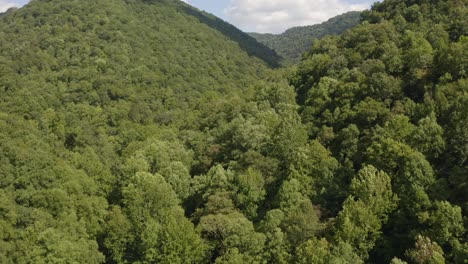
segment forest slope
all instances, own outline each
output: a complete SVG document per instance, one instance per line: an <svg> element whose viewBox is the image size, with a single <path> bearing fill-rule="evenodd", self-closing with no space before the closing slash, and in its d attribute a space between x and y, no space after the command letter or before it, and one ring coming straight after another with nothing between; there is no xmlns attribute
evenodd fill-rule
<svg viewBox="0 0 468 264"><path fill-rule="evenodd" d="M351 181L351 189L338 216L335 238L349 243L371 263L388 263L395 255L415 263L443 263L445 258L448 263L462 263L467 259L467 221L468 203L467 194L468 100L467 68L468 64L468 12L465 1L417 0L392 0L374 4L372 9L363 13L363 23L337 37L328 37L316 42L304 57L290 83L296 88L302 120L307 124L310 138L318 138L324 146L331 150L341 167L335 178L337 185ZM360 191L373 187L363 184L364 178L373 181L381 177L379 190L372 194L373 204L365 204L371 193L364 194ZM371 166L390 177L367 174L354 176L355 170ZM329 202L339 198L338 192L334 192L325 201ZM365 212L367 218L361 218Z"/></svg>
<svg viewBox="0 0 468 264"><path fill-rule="evenodd" d="M310 47L315 39L319 39L328 35L337 35L359 24L361 12L349 12L330 19L328 21L315 25L290 28L283 33L279 34L270 34L250 33L250 35L257 39L259 42L264 44L277 52L281 56L286 59L290 63L298 63L302 56Z"/></svg>
<svg viewBox="0 0 468 264"><path fill-rule="evenodd" d="M205 247L190 221L184 217L180 202L190 194L190 171L205 172L213 165L215 152L210 149L217 136L208 133L225 119L236 117L243 99L252 94L250 86L268 74L278 58L272 51L241 31L217 18L199 11L180 1L112 0L108 1L74 0L35 0L20 9L11 9L0 17L0 176L0 263L98 263L123 260L130 261L144 260L143 238L137 234L145 234L141 221L145 217L155 225L172 225L184 235L191 236L197 241L182 241L194 249L181 248L196 260L205 259ZM166 200L156 217L155 211L136 216L129 208L140 210L144 205L131 205L129 199L137 199L129 190L140 181L148 181L139 187L163 188L154 201ZM151 168L136 169L126 161L148 146L158 151L154 161L147 161ZM145 178L138 178L143 171L157 175ZM148 189L151 195L160 189ZM230 115L223 109L232 109ZM114 229L113 223L123 229Z"/></svg>
<svg viewBox="0 0 468 264"><path fill-rule="evenodd" d="M377 4L363 15L363 23L340 35L317 40L294 69L271 69L277 62L275 54L232 26L179 1L165 0L35 0L23 8L5 13L0 19L0 263L305 263L463 263L468 259L467 228L467 164L468 128L467 69L468 65L467 10L463 0L390 0Z"/></svg>

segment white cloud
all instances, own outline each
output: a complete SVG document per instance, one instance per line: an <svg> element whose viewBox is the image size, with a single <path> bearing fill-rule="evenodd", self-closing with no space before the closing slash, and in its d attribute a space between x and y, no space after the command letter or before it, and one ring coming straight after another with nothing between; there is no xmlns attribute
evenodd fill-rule
<svg viewBox="0 0 468 264"><path fill-rule="evenodd" d="M229 21L246 31L251 31L263 33L279 33L291 27L307 25L311 25L323 22L330 18L348 11L352 11L363 10L369 7L370 1L364 4L354 4L348 3L344 0L230 0L229 6L224 10L225 14Z"/></svg>
<svg viewBox="0 0 468 264"><path fill-rule="evenodd" d="M18 4L12 2L7 0L0 0L0 12L5 12L7 10L12 7L18 7Z"/></svg>

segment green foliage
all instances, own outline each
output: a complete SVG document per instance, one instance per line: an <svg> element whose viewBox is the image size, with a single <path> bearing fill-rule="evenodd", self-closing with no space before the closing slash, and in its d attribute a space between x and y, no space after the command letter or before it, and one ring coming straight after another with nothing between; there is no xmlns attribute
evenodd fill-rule
<svg viewBox="0 0 468 264"><path fill-rule="evenodd" d="M463 223L461 208L452 205L446 201L442 202L436 201L430 211L420 216L420 221L424 224L428 225L429 227L424 234L430 237L441 246L446 246L450 244L457 243L458 238L462 235L464 230Z"/></svg>
<svg viewBox="0 0 468 264"><path fill-rule="evenodd" d="M460 176L467 174L465 153L466 143L464 130L466 106L466 57L462 48L466 41L466 18L467 10L463 1L416 1L396 0L375 3L371 10L363 12L361 24L336 37L327 37L315 42L309 52L305 54L295 73L289 79L297 92L302 120L306 123L310 139L318 139L339 163L332 178L340 180L339 188L347 198L342 207L334 203L320 203L330 213L339 212L334 226L330 231L336 240L349 244L358 255L372 263L389 263L395 256L402 257L418 234L422 234L441 245L448 260L453 263L466 238L466 220L463 228L461 219L466 213L466 177ZM454 219L451 223L441 212Z"/></svg>
<svg viewBox="0 0 468 264"><path fill-rule="evenodd" d="M313 239L308 241L301 246L298 251L297 263L318 263L316 264L327 263L341 264L348 263L364 263L352 250L348 244L342 243L337 244L339 245L334 246L327 241L326 239L322 238L321 240Z"/></svg>
<svg viewBox="0 0 468 264"><path fill-rule="evenodd" d="M408 263L404 261L397 258L395 258L389 263L392 264L406 264Z"/></svg>
<svg viewBox="0 0 468 264"><path fill-rule="evenodd" d="M445 264L444 254L441 248L436 243L432 242L428 237L418 236L415 245L415 249L409 250L406 255L411 258L415 263L420 264Z"/></svg>
<svg viewBox="0 0 468 264"><path fill-rule="evenodd" d="M314 140L299 149L293 156L290 177L296 179L304 189L302 192L314 201L318 201L322 204L327 203L331 203L333 198L331 193L339 191L338 181L335 175L338 165L337 161L331 156L329 151L325 148L316 140Z"/></svg>
<svg viewBox="0 0 468 264"><path fill-rule="evenodd" d="M360 21L360 12L349 12L330 19L327 21L316 25L291 28L280 34L268 34L250 33L250 35L257 39L259 42L264 44L274 50L285 59L287 63L295 63L299 62L303 54L308 51L314 40L321 38L328 35L337 35L357 25Z"/></svg>
<svg viewBox="0 0 468 264"><path fill-rule="evenodd" d="M390 177L385 172L379 171L370 165L360 170L357 176L352 180L351 187L351 196L344 202L343 209L339 214L337 220L336 234L335 235L337 240L348 244L355 248L357 253L364 259L368 258L367 254L373 247L379 235L382 225L386 223L388 216L396 207L396 197L392 194Z"/></svg>
<svg viewBox="0 0 468 264"><path fill-rule="evenodd" d="M204 216L200 219L200 226L203 237L212 242L213 252L214 256L218 257L221 256L221 261L229 261L226 263L231 263L231 258L236 258L249 259L252 261L256 262L260 261L265 241L265 237L263 234L255 232L253 224L240 213L232 211L234 212L211 214ZM233 252L236 256L232 256ZM242 253L242 256L237 255Z"/></svg>
<svg viewBox="0 0 468 264"><path fill-rule="evenodd" d="M385 222L389 213L395 209L397 197L392 192L391 179L385 172L379 171L372 166L367 166L360 170L356 177L352 180L351 187L351 193L356 198L365 203L375 215Z"/></svg>
<svg viewBox="0 0 468 264"><path fill-rule="evenodd" d="M235 189L237 186L237 194L234 198L237 206L249 219L253 219L257 218L260 204L265 198L266 194L265 187L265 181L262 174L259 172L249 168L246 173L236 176L233 183Z"/></svg>
<svg viewBox="0 0 468 264"><path fill-rule="evenodd" d="M15 263L405 263L464 263L467 258L467 159L468 125L466 8L463 1L419 0L387 0L362 13L364 22L338 36L311 41L331 30L337 34L358 21L356 12L318 26L286 31L288 51L295 58L298 50L309 49L297 67L274 70L279 58L269 49L227 23L178 1L113 0L107 1L32 1L22 9L12 9L0 16L0 220L0 263Z"/></svg>
<svg viewBox="0 0 468 264"><path fill-rule="evenodd" d="M117 210L108 221L109 228L121 225L127 231L121 235L119 228L109 229L105 240L105 244L108 248L114 261L121 263L128 261L135 261L140 259L146 263L185 263L201 261L205 256L206 247L190 221L183 216L183 209L179 207L176 194L162 176L145 173L137 173L130 181L129 185L123 189L123 200L126 217ZM134 235L127 236L127 232ZM119 236L124 235L124 240Z"/></svg>

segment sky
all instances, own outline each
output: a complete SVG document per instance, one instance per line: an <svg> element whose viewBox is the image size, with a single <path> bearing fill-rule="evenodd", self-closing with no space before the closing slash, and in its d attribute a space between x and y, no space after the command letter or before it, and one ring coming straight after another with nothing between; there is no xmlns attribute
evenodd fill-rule
<svg viewBox="0 0 468 264"><path fill-rule="evenodd" d="M247 32L272 33L280 33L291 27L298 26L311 25L323 22L337 15L350 11L364 10L371 6L373 0L182 0L200 9L216 15L243 30ZM28 2L28 0L0 0L0 13L12 7L18 7L22 6Z"/></svg>

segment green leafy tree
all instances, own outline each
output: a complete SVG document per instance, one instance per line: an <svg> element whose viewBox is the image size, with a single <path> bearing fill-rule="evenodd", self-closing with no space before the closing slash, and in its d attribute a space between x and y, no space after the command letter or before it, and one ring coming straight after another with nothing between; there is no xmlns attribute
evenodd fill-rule
<svg viewBox="0 0 468 264"><path fill-rule="evenodd" d="M388 216L396 207L396 198L392 191L390 178L384 171L379 171L372 166L367 166L360 170L358 174L353 180L351 184L351 191L352 195L344 202L343 209L338 215L335 239L338 241L347 243L355 248L356 252L364 259L368 258L368 253L375 245L376 240L380 237L382 226L388 220Z"/></svg>
<svg viewBox="0 0 468 264"><path fill-rule="evenodd" d="M189 263L202 261L205 256L205 248L204 243L195 229L192 223L185 218L183 210L179 205L179 201L171 186L167 183L161 175L155 175L147 173L137 173L131 180L128 186L124 188L123 193L125 209L132 226L130 232L138 235L136 236L129 246L131 251L135 251L128 261L133 261L132 257L137 259L142 258L144 262L183 263ZM117 248L121 253L122 249Z"/></svg>

